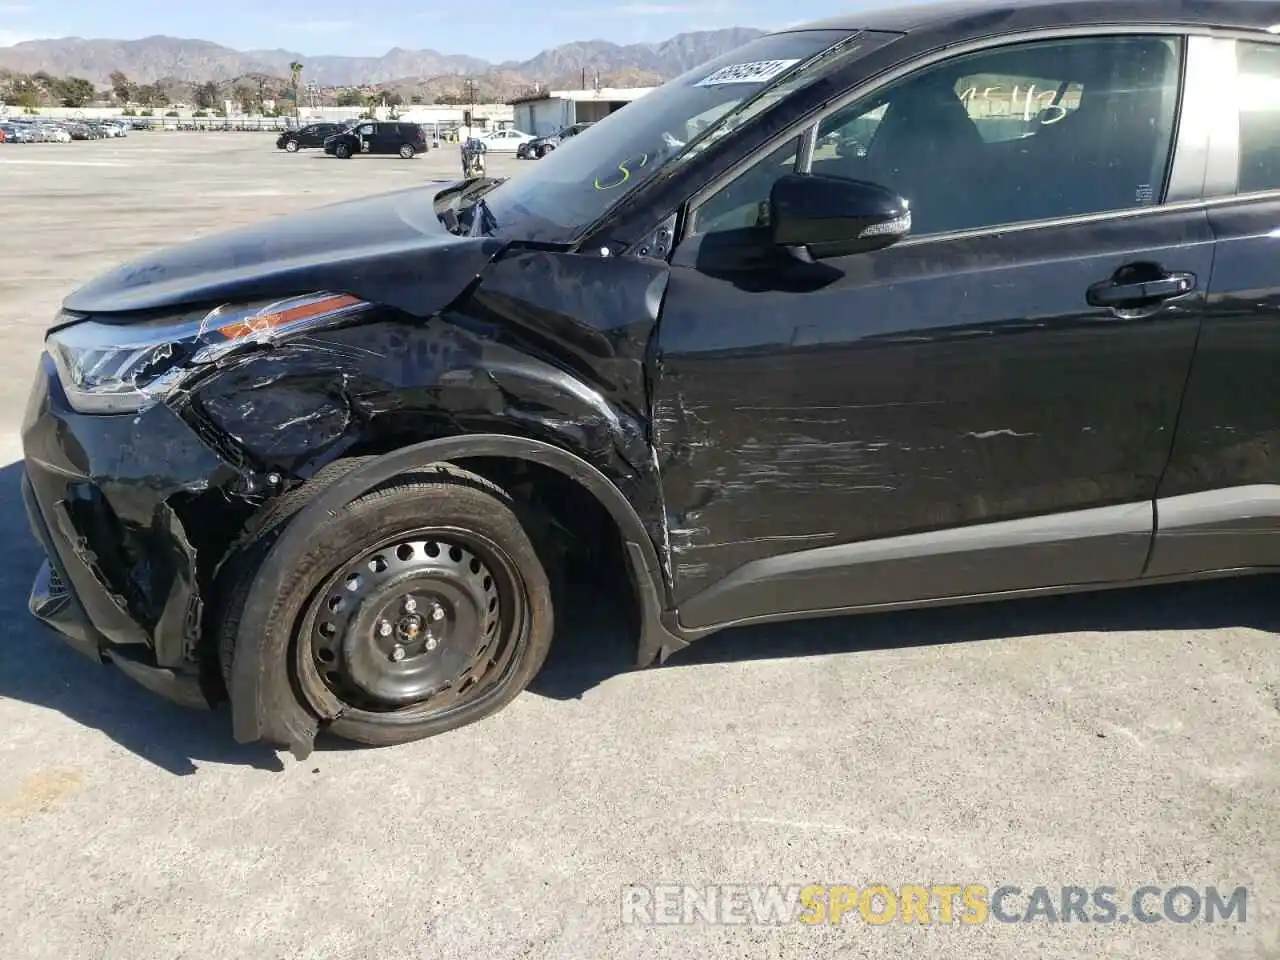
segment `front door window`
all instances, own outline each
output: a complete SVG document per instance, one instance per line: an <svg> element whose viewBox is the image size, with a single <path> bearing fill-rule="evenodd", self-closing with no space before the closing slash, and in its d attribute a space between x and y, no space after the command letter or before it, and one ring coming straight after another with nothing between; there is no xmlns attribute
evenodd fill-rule
<svg viewBox="0 0 1280 960"><path fill-rule="evenodd" d="M1122 210L1161 202L1170 160L1180 75L1180 41L1174 38L1137 36L1030 42L963 56L922 70L832 114L819 127L811 172L871 181L893 189L910 201L915 236ZM782 157L794 155L789 144L711 197L695 211L691 221L693 234L745 227L753 209L765 209L773 182L793 168Z"/></svg>

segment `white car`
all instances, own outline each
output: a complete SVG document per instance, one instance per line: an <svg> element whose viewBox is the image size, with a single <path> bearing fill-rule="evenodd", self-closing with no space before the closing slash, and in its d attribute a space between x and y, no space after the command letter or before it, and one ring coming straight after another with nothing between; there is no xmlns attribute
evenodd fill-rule
<svg viewBox="0 0 1280 960"><path fill-rule="evenodd" d="M487 147L487 152L507 152L514 153L522 143L526 143L534 139L533 135L512 129L488 132L477 139L481 140Z"/></svg>

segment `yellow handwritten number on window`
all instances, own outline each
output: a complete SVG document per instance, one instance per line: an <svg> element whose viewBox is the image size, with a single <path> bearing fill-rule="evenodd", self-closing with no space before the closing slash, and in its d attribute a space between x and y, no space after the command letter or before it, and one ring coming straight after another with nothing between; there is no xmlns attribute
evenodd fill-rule
<svg viewBox="0 0 1280 960"><path fill-rule="evenodd" d="M649 158L647 153L629 158L619 163L616 169L617 173L611 173L602 178L595 178L594 185L597 190L608 190L613 189L629 181L633 172L633 168L640 169L646 166Z"/></svg>

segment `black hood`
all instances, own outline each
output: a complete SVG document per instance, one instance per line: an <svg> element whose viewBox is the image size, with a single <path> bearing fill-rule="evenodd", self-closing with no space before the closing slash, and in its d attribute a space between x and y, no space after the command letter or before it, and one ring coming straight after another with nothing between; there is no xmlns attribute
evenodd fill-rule
<svg viewBox="0 0 1280 960"><path fill-rule="evenodd" d="M447 232L437 217L434 199L452 185L437 183L293 214L161 250L100 276L66 297L64 309L85 313L130 313L195 304L300 294L324 290L345 293L424 316L437 312L461 294L504 244L490 237L463 237Z"/></svg>

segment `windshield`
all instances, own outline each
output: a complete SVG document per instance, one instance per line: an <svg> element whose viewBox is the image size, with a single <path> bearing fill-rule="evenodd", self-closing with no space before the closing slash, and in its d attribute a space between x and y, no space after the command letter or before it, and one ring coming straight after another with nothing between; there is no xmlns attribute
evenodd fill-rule
<svg viewBox="0 0 1280 960"><path fill-rule="evenodd" d="M684 74L562 142L558 149L529 169L488 193L485 198L499 233L516 232L522 239L567 242L622 198L674 160L696 137L705 136L704 145L729 131L808 80L814 58L851 36L847 31L820 30L768 35Z"/></svg>

